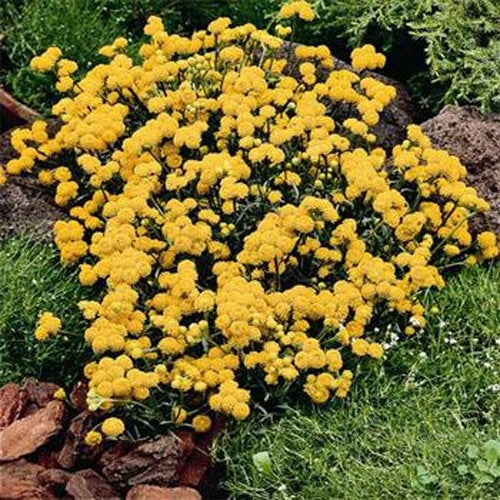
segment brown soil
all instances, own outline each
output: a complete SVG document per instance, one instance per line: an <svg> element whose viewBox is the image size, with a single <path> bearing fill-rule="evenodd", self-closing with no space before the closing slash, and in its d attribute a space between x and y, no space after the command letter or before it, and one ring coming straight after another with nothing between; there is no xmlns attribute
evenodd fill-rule
<svg viewBox="0 0 500 500"><path fill-rule="evenodd" d="M0 187L0 238L10 233L28 232L32 235L45 235L49 233L54 222L64 216L62 210L54 205L51 194L32 177L11 177L6 185ZM10 144L10 131L0 134L0 165L5 165L8 161L16 156L16 152L12 148Z"/></svg>

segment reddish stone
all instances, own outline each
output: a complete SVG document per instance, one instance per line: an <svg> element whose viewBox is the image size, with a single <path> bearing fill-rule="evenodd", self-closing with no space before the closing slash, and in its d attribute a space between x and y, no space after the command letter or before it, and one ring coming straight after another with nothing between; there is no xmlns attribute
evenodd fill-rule
<svg viewBox="0 0 500 500"><path fill-rule="evenodd" d="M71 476L66 485L66 491L76 500L120 500L116 490L96 472L90 469L86 469L77 472Z"/></svg>
<svg viewBox="0 0 500 500"><path fill-rule="evenodd" d="M21 416L26 404L26 395L22 389L16 384L10 383L0 388L0 430L8 426Z"/></svg>
<svg viewBox="0 0 500 500"><path fill-rule="evenodd" d="M36 378L30 377L25 380L22 389L24 390L30 402L31 402L41 408L45 407L49 402L54 400L54 394L60 387L56 384L44 382L39 382Z"/></svg>
<svg viewBox="0 0 500 500"><path fill-rule="evenodd" d="M128 493L125 500L201 500L202 498L199 492L195 489L184 487L180 487L168 488L151 485L139 485L133 487Z"/></svg>
<svg viewBox="0 0 500 500"><path fill-rule="evenodd" d="M39 472L37 476L40 483L44 486L49 488L53 488L59 486L66 486L67 483L72 476L72 474L68 472L64 471L60 469L53 468L51 469L43 470Z"/></svg>
<svg viewBox="0 0 500 500"><path fill-rule="evenodd" d="M64 404L59 401L52 401L46 407L27 417L17 420L0 432L0 461L6 461L13 460L33 452L61 430L65 411Z"/></svg>
<svg viewBox="0 0 500 500"><path fill-rule="evenodd" d="M93 427L94 421L94 415L88 411L84 411L72 419L70 424L66 432L64 444L57 456L57 460L61 467L66 469L70 469L74 467L78 458L81 457L87 457L88 454L84 448L84 438L87 432Z"/></svg>
<svg viewBox="0 0 500 500"><path fill-rule="evenodd" d="M212 466L210 454L210 449L216 436L220 434L226 425L227 419L219 414L214 420L212 427L208 432L203 434L197 439L195 448L186 463L179 476L179 484L196 487L198 487L205 482Z"/></svg>
<svg viewBox="0 0 500 500"><path fill-rule="evenodd" d="M86 401L88 389L88 383L85 381L80 381L75 384L72 390L69 397L70 402L77 412L82 412L87 409L87 405Z"/></svg>
<svg viewBox="0 0 500 500"><path fill-rule="evenodd" d="M60 465L57 460L57 452L49 447L42 447L37 450L29 460L40 465L46 469L59 469Z"/></svg>
<svg viewBox="0 0 500 500"><path fill-rule="evenodd" d="M41 466L27 462L24 458L18 460L0 464L0 499L13 500L19 499L22 500L29 499L50 500L55 498L50 491L41 484L38 479L38 475L43 469Z"/></svg>
<svg viewBox="0 0 500 500"><path fill-rule="evenodd" d="M171 486L178 483L179 473L194 448L194 443L191 435L186 435L182 439L175 435L170 436L163 436L154 441L146 442L134 445L131 450L120 456L112 452L105 453L101 458L102 470L103 474L110 482L122 485L153 484L163 486Z"/></svg>
<svg viewBox="0 0 500 500"><path fill-rule="evenodd" d="M179 475L179 484L197 487L203 482L211 468L212 462L210 456L206 453L196 448L189 458Z"/></svg>

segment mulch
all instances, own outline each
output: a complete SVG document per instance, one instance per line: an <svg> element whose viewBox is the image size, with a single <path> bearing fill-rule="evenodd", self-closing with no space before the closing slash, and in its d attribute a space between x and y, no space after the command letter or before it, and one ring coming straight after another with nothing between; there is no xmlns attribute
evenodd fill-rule
<svg viewBox="0 0 500 500"><path fill-rule="evenodd" d="M95 428L103 416L81 408L77 396L79 391L72 391L68 400L63 402L53 398L58 385L41 382L29 377L22 385L10 383L0 389L0 498L41 498L45 499L72 498L79 500L131 499L136 500L199 500L203 497L210 498L216 482L209 451L216 436L222 431L225 425L225 418L217 417L209 433L199 435L189 429L175 430L148 440L135 441L106 441L95 447L88 447L84 441L86 433Z"/></svg>

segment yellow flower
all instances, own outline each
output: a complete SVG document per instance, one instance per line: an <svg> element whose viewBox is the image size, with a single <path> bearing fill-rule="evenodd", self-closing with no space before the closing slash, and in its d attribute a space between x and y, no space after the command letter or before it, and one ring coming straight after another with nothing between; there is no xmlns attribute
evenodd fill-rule
<svg viewBox="0 0 500 500"><path fill-rule="evenodd" d="M102 441L103 437L101 433L97 431L89 431L85 436L84 441L87 446L91 446L91 447L99 445Z"/></svg>
<svg viewBox="0 0 500 500"><path fill-rule="evenodd" d="M56 390L53 395L54 398L57 399L64 401L67 397L65 390L62 388L60 388Z"/></svg>
<svg viewBox="0 0 500 500"><path fill-rule="evenodd" d="M35 338L40 341L47 340L51 336L55 336L60 330L62 325L61 320L49 312L44 312L41 316L38 322L37 327L35 331Z"/></svg>
<svg viewBox="0 0 500 500"><path fill-rule="evenodd" d="M178 406L174 406L172 410L172 420L176 423L180 424L184 422L187 418L187 411L183 408Z"/></svg>
<svg viewBox="0 0 500 500"><path fill-rule="evenodd" d="M373 358L375 359L379 359L383 358L384 350L381 344L374 342L373 342L369 344L368 349L368 355Z"/></svg>
<svg viewBox="0 0 500 500"><path fill-rule="evenodd" d="M211 429L212 424L212 420L208 416L204 415L198 415L194 417L192 421L192 425L194 430L199 433L204 433Z"/></svg>
<svg viewBox="0 0 500 500"><path fill-rule="evenodd" d="M283 19L288 19L296 16L305 21L309 22L313 20L315 16L314 11L312 7L307 1L303 0L299 0L297 1L293 1L289 3L285 3L281 8L277 16Z"/></svg>
<svg viewBox="0 0 500 500"><path fill-rule="evenodd" d="M378 68L383 68L385 64L386 60L384 55L376 52L374 46L367 44L362 47L354 49L351 54L351 59L353 68L357 71L368 69L372 70Z"/></svg>
<svg viewBox="0 0 500 500"><path fill-rule="evenodd" d="M103 434L110 437L116 437L124 433L125 429L125 425L121 419L114 417L110 417L103 421L101 425L101 429Z"/></svg>

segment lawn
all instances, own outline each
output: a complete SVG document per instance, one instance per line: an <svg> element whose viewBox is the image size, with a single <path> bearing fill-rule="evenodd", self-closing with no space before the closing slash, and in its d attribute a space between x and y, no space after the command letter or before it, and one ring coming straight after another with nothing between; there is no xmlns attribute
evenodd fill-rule
<svg viewBox="0 0 500 500"><path fill-rule="evenodd" d="M499 438L500 424L499 416L500 320L500 267L467 269L450 279L449 286L441 293L428 295L425 302L440 309L430 320L428 328L418 337L403 340L389 350L383 363L361 371L352 395L342 403L335 401L326 408L305 406L289 408L278 417L262 412L247 422L234 425L218 442L215 450L221 469L225 471L220 498L288 499L449 498L498 498L494 483L482 485L476 459L467 458L467 445L481 446L489 440Z"/></svg>
<svg viewBox="0 0 500 500"><path fill-rule="evenodd" d="M76 304L79 298L83 298L84 290L78 283L77 274L62 267L52 245L42 240L35 240L22 236L0 241L0 288L2 295L0 302L0 386L9 382L18 381L27 376L34 376L43 380L69 384L79 376L78 369L89 354L85 352L81 335L75 337L74 332L81 331L82 324ZM45 310L56 311L65 321L66 333L49 342L38 344L33 335L38 316Z"/></svg>

